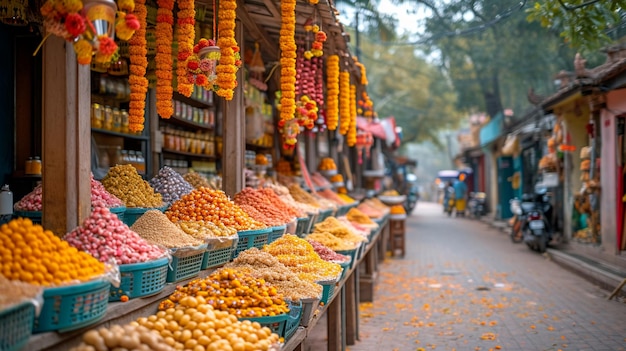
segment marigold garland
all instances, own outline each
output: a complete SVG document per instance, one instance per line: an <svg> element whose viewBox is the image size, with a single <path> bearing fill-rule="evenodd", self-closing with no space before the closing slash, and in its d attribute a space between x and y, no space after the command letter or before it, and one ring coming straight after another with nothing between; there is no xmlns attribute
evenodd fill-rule
<svg viewBox="0 0 626 351"><path fill-rule="evenodd" d="M146 19L147 15L147 9L145 5L145 0L135 0L134 14L139 22L139 27L129 41L129 52L130 56L129 73L130 96L129 121L129 131L140 133L144 128L145 99L148 88L148 81L145 77L148 62L147 57L146 31L147 25Z"/></svg>
<svg viewBox="0 0 626 351"><path fill-rule="evenodd" d="M328 130L336 130L338 123L339 115L339 103L338 99L339 95L339 59L338 55L330 55L327 60L327 89L326 112L326 121Z"/></svg>
<svg viewBox="0 0 626 351"><path fill-rule="evenodd" d="M341 71L339 77L339 131L341 135L346 135L350 126L351 117L350 110L350 73L347 71Z"/></svg>
<svg viewBox="0 0 626 351"><path fill-rule="evenodd" d="M353 60L354 60L356 66L360 69L361 77L361 85L368 85L368 82L366 73L366 69L365 65L359 62L357 57L355 56L353 56Z"/></svg>
<svg viewBox="0 0 626 351"><path fill-rule="evenodd" d="M193 82L189 82L186 62L193 53L195 33L195 0L178 0L178 8L177 17L178 31L177 35L178 45L177 81L177 91L183 95L189 97L193 91Z"/></svg>
<svg viewBox="0 0 626 351"><path fill-rule="evenodd" d="M235 38L235 25L237 3L236 0L223 0L219 2L218 11L218 34L217 46L220 47L221 54L219 64L216 68L216 84L219 88L216 93L226 100L232 100L235 89L237 85L237 78L236 74L241 63L238 44Z"/></svg>
<svg viewBox="0 0 626 351"><path fill-rule="evenodd" d="M279 43L281 51L281 56L280 60L281 66L281 76L280 80L281 84L280 115L281 120L286 121L293 119L294 117L296 105L295 97L296 67L297 47L295 41L295 28L296 20L295 16L296 0L283 0L281 3L281 26Z"/></svg>
<svg viewBox="0 0 626 351"><path fill-rule="evenodd" d="M357 124L356 95L356 85L350 85L349 91L350 109L350 118L349 129L347 135L346 142L349 147L355 146L357 141Z"/></svg>
<svg viewBox="0 0 626 351"><path fill-rule="evenodd" d="M156 86L156 106L157 112L161 117L166 119L171 117L173 113L172 98L173 94L172 81L172 72L173 62L172 58L173 20L173 11L174 0L157 0L158 9L157 12L156 37L156 48L157 50L155 58L156 64L156 75L157 79Z"/></svg>

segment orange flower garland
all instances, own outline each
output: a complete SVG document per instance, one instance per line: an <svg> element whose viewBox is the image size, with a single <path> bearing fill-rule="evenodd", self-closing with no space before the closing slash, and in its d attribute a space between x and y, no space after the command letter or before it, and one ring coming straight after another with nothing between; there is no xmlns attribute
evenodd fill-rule
<svg viewBox="0 0 626 351"><path fill-rule="evenodd" d="M339 104L338 100L339 92L339 59L338 55L330 55L327 60L327 90L326 113L326 121L328 130L336 130L338 123Z"/></svg>
<svg viewBox="0 0 626 351"><path fill-rule="evenodd" d="M281 81L280 118L284 121L288 121L294 118L296 106L295 95L297 47L295 41L295 28L296 20L295 16L296 0L283 0L281 3L281 26L279 43L280 43L281 56L280 60L281 68Z"/></svg>
<svg viewBox="0 0 626 351"><path fill-rule="evenodd" d="M178 8L177 17L178 31L177 35L178 45L177 79L177 90L180 94L189 97L193 91L193 84L187 77L187 68L186 61L193 53L195 33L195 0L178 0Z"/></svg>
<svg viewBox="0 0 626 351"><path fill-rule="evenodd" d="M172 69L173 65L172 54L172 46L173 32L172 28L174 19L172 10L174 4L174 0L157 0L158 8L157 13L156 36L156 45L157 51L155 56L157 81L156 86L156 105L157 113L163 118L170 118L173 113L172 98L173 94L172 81Z"/></svg>
<svg viewBox="0 0 626 351"><path fill-rule="evenodd" d="M350 110L350 73L347 71L342 71L339 75L339 128L340 134L345 135L348 131L350 124L351 117Z"/></svg>
<svg viewBox="0 0 626 351"><path fill-rule="evenodd" d="M347 135L346 141L348 146L352 147L352 146L356 145L357 139L357 128L356 124L357 120L356 101L356 85L350 85L349 90L350 90L349 94L350 106L349 108L350 112L349 114L350 118L349 129Z"/></svg>
<svg viewBox="0 0 626 351"><path fill-rule="evenodd" d="M135 32L129 41L129 52L130 56L129 75L130 94L129 113L129 130L133 132L141 132L144 127L144 122L145 100L148 87L148 81L145 77L147 64L148 64L147 57L146 32L147 22L146 23L147 9L145 5L145 0L136 0L134 13L140 23L140 27Z"/></svg>
<svg viewBox="0 0 626 351"><path fill-rule="evenodd" d="M239 66L241 64L238 44L235 38L235 25L237 3L236 0L223 0L219 2L218 19L218 34L217 46L220 47L221 54L219 64L216 69L217 78L216 79L216 84L219 88L216 93L227 100L232 100L234 91L237 85L237 78L236 74Z"/></svg>
<svg viewBox="0 0 626 351"><path fill-rule="evenodd" d="M353 56L353 60L354 60L356 66L360 69L361 77L361 85L368 85L368 82L366 74L366 69L365 65L359 62L357 57L355 56Z"/></svg>

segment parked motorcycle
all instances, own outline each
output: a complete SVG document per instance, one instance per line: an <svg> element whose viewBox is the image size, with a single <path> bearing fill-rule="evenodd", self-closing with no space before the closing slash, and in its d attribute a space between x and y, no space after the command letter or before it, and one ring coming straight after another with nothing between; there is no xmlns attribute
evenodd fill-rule
<svg viewBox="0 0 626 351"><path fill-rule="evenodd" d="M553 209L550 200L550 195L546 188L538 187L533 194L524 194L521 201L516 198L510 201L511 209L515 216L511 233L511 238L513 242L524 242L528 247L541 253L545 252L548 244L552 238L552 233L551 222Z"/></svg>
<svg viewBox="0 0 626 351"><path fill-rule="evenodd" d="M471 217L478 219L487 214L486 201L486 194L483 192L471 192L469 195L468 206L468 210Z"/></svg>

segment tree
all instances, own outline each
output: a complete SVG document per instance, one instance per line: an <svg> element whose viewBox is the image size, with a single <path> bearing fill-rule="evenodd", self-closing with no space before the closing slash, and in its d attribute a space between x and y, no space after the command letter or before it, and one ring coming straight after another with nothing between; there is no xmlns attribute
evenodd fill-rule
<svg viewBox="0 0 626 351"><path fill-rule="evenodd" d="M540 2L536 2L534 6L528 10L528 20L538 22L544 27L558 30L567 43L584 53L589 53L613 42L623 34L621 30L624 25L625 14L622 9L626 6L626 0L544 0Z"/></svg>

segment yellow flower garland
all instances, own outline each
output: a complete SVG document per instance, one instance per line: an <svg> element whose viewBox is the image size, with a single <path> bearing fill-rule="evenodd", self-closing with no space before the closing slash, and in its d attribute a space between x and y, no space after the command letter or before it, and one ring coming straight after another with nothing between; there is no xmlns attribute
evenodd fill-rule
<svg viewBox="0 0 626 351"><path fill-rule="evenodd" d="M193 54L193 50L195 34L195 0L178 0L178 10L177 15L178 31L177 35L178 45L177 79L177 91L183 95L189 97L193 91L193 84L187 77L187 59Z"/></svg>
<svg viewBox="0 0 626 351"><path fill-rule="evenodd" d="M361 85L368 85L368 82L366 73L366 69L365 65L359 62L357 57L355 55L353 58L356 66L360 69L361 77Z"/></svg>
<svg viewBox="0 0 626 351"><path fill-rule="evenodd" d="M279 43L281 51L281 56L280 60L281 66L281 76L280 80L281 84L280 115L281 120L286 121L290 120L294 118L296 106L295 95L297 47L295 41L295 28L296 20L295 16L296 0L283 0L281 3L281 26Z"/></svg>
<svg viewBox="0 0 626 351"><path fill-rule="evenodd" d="M157 113L163 118L170 118L173 113L172 98L173 94L172 81L172 72L173 62L172 58L173 20L173 10L174 0L157 0L158 8L157 13L156 36L156 42L157 52L155 57L157 82L156 87L156 105Z"/></svg>
<svg viewBox="0 0 626 351"><path fill-rule="evenodd" d="M147 22L146 23L147 9L145 5L145 0L135 0L135 6L134 13L140 23L140 27L129 40L129 52L130 56L129 73L130 96L129 111L129 130L133 132L141 132L144 128L144 122L145 100L148 87L148 81L145 77L147 64L148 64L147 57L146 32Z"/></svg>
<svg viewBox="0 0 626 351"><path fill-rule="evenodd" d="M356 85L350 85L349 91L350 108L349 106L350 111L349 116L350 114L350 119L349 128L346 139L347 145L351 147L356 145L357 139L357 124L356 95Z"/></svg>
<svg viewBox="0 0 626 351"><path fill-rule="evenodd" d="M235 25L237 3L236 0L223 0L219 2L218 19L218 39L216 44L220 47L221 54L219 64L216 68L216 84L219 88L216 93L226 100L232 100L235 89L237 85L237 78L236 74L238 69L239 59L239 51L238 44L235 38Z"/></svg>
<svg viewBox="0 0 626 351"><path fill-rule="evenodd" d="M330 55L327 60L327 90L326 113L326 121L328 130L332 131L337 129L339 115L338 114L339 78L339 59L338 55Z"/></svg>
<svg viewBox="0 0 626 351"><path fill-rule="evenodd" d="M345 135L348 131L350 124L351 116L350 111L350 73L347 71L342 71L339 75L339 130L340 134Z"/></svg>

